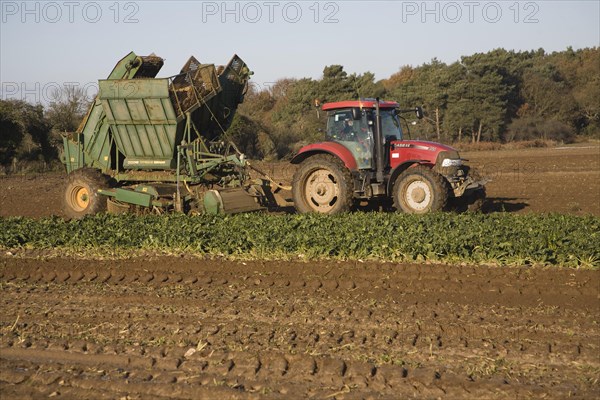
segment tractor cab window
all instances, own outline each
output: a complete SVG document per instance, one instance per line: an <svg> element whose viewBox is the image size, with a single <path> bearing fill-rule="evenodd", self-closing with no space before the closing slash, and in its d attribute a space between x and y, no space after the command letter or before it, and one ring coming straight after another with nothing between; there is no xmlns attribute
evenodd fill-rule
<svg viewBox="0 0 600 400"><path fill-rule="evenodd" d="M371 168L373 149L372 126L368 121L366 113L363 111L361 119L353 119L352 114L352 110L348 109L329 111L327 125L326 140L335 141L343 145L351 151L357 161L359 168Z"/></svg>
<svg viewBox="0 0 600 400"><path fill-rule="evenodd" d="M368 126L366 122L366 118L363 116L360 120L355 120L352 118L352 114L350 110L343 110L330 113L328 117L327 134L327 140L346 141L357 141L368 135Z"/></svg>
<svg viewBox="0 0 600 400"><path fill-rule="evenodd" d="M395 138L395 140L402 140L402 131L399 118L394 112L393 110L380 110L381 120L382 136L385 141Z"/></svg>

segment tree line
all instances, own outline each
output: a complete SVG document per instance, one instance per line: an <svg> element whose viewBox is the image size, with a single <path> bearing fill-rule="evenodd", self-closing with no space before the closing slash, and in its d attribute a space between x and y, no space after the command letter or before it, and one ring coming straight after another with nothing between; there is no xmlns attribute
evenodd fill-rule
<svg viewBox="0 0 600 400"><path fill-rule="evenodd" d="M451 143L472 142L508 142L541 139L569 143L579 136L600 138L600 49L596 47L576 50L569 48L560 52L546 53L543 49L517 52L500 49L461 57L459 61L447 65L435 58L419 66L405 65L387 79L377 80L372 72L348 74L341 65L325 66L321 78L285 78L262 90L251 84L227 134L249 158L275 160L289 157L302 146L323 139L325 117L319 106L327 102L375 97L399 102L403 108L422 106L426 117L419 121L409 121L411 137ZM18 100L0 100L0 164L4 166L27 162L37 162L44 166L56 164L62 141L61 133L75 131L89 104L83 93L75 87L65 87L61 93L56 93L56 100L45 107Z"/></svg>
<svg viewBox="0 0 600 400"><path fill-rule="evenodd" d="M0 168L14 171L25 170L37 170L41 171L62 167L58 157L62 147L62 134L75 131L87 111L90 103L82 89L72 86L66 86L59 90L57 88L51 96L54 100L45 107L40 104L34 104L21 100L0 100Z"/></svg>
<svg viewBox="0 0 600 400"><path fill-rule="evenodd" d="M230 129L230 133L246 153L254 157L276 159L288 157L303 145L322 139L325 119L314 103L375 97L399 102L402 108L423 107L426 118L409 125L411 137L433 140L449 143L490 141L503 143L541 139L569 143L577 136L600 137L600 50L595 47L577 50L569 49L549 54L542 50L517 52L501 49L461 57L459 61L447 64L435 59L416 67L405 65L388 78L376 81L373 73L348 74L341 65L325 66L321 79L281 79L269 88L258 90L252 86Z"/></svg>

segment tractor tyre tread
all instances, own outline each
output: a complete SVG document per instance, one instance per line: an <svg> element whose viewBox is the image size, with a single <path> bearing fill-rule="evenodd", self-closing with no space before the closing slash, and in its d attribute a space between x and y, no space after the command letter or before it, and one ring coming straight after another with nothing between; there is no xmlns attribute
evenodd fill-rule
<svg viewBox="0 0 600 400"><path fill-rule="evenodd" d="M407 169L396 178L393 188L393 199L396 210L408 213L417 213L402 202L400 194L402 184L404 180L411 176L418 175L428 181L432 191L433 199L430 206L421 213L435 212L445 210L447 206L449 198L450 186L444 177L427 166L419 165Z"/></svg>
<svg viewBox="0 0 600 400"><path fill-rule="evenodd" d="M349 211L353 205L353 195L354 189L353 178L351 172L339 158L328 154L318 154L309 157L300 164L293 177L292 190L292 197L294 201L294 206L299 213L312 213L317 211L307 205L304 194L305 189L304 187L306 179L311 172L320 169L328 169L334 174L338 174L339 188L340 196L336 205L329 214L331 215Z"/></svg>

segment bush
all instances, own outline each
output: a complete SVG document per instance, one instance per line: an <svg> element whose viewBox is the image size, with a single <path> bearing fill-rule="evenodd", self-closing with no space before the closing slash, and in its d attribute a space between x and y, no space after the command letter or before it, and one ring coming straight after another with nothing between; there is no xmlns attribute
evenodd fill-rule
<svg viewBox="0 0 600 400"><path fill-rule="evenodd" d="M508 127L508 130L504 137L506 142L520 141L549 140L565 143L573 143L576 137L573 128L561 122L553 120L543 120L527 117L514 120Z"/></svg>

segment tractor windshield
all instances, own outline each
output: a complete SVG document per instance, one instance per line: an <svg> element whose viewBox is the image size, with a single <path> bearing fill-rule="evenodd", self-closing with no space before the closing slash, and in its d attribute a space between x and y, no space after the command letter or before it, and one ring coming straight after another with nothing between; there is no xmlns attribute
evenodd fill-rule
<svg viewBox="0 0 600 400"><path fill-rule="evenodd" d="M381 109L380 112L381 118L382 136L386 142L392 140L402 140L402 131L399 119L394 110L387 110Z"/></svg>

